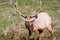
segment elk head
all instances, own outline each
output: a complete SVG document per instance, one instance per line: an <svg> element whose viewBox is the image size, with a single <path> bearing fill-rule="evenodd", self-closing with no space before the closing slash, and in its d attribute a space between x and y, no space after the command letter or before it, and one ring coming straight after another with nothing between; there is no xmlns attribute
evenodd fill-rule
<svg viewBox="0 0 60 40"><path fill-rule="evenodd" d="M23 19L27 25L31 26L33 23L31 22L35 22L34 21L37 17L37 15L32 16L28 16L22 15L23 14L19 12L18 9L16 2L15 5L14 3L16 13L20 15L21 19Z"/></svg>
<svg viewBox="0 0 60 40"><path fill-rule="evenodd" d="M28 27L28 30L33 31L33 22L35 21L36 15L34 16L27 16L29 17L21 15L22 16L24 21L25 21L25 25L27 29Z"/></svg>

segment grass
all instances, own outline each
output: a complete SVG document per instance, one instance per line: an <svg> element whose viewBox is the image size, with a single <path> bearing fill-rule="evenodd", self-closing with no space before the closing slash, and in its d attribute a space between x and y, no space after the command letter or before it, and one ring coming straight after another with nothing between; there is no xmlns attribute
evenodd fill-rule
<svg viewBox="0 0 60 40"><path fill-rule="evenodd" d="M0 21L1 25L4 25L7 26L7 25L10 25L13 24L13 20L15 24L21 21L21 20L20 18L19 15L14 12L13 10L14 10L14 7L13 4L12 5L9 5L6 3L6 4L0 4L0 19L2 20ZM40 0L24 0L24 1L23 0L17 0L18 2L19 11L26 14L25 15L30 15L34 11L36 10L38 12L41 11L41 9L40 8L41 6L40 6L41 5L40 2L39 2ZM42 0L42 11L47 11L52 18L54 20L55 17L57 20L60 20L60 12L59 12L59 9L60 9L59 4L60 1L58 0L57 1L55 0L55 3L54 0ZM7 1L2 1L2 2L7 2ZM4 16L4 15L7 15L7 16ZM14 0L15 2L16 0ZM10 8L9 10L8 8ZM57 3L57 6L56 6ZM8 16L10 16L8 17ZM10 20L8 21L8 20ZM3 22L3 21L5 21ZM8 18L8 19L7 19ZM6 21L5 20L6 20ZM5 23L5 24L4 24Z"/></svg>
<svg viewBox="0 0 60 40"><path fill-rule="evenodd" d="M42 7L40 3L40 0L17 0L18 1L18 7L20 12L23 14L23 13L26 13L24 15L26 15L29 16L32 12L36 11L38 12L41 11L41 7L43 12L48 12L49 15L51 16L52 20L54 21L52 23L55 24L55 21L57 23L55 27L59 27L60 26L60 0L56 0L54 1L54 0L41 0L42 1ZM0 30L2 30L10 27L14 27L14 26L18 28L25 29L24 23L23 20L20 18L20 16L14 11L14 7L13 4L12 5L9 5L7 4L7 0L0 0L0 3L5 3L5 4L0 4ZM11 37L12 35L5 36L2 34L2 35L0 35L1 40L4 40L5 39L5 37L7 37L6 40L7 40L7 38L10 40L13 40L13 38L11 39ZM56 32L56 34L60 35L60 32ZM13 1L16 2L16 0ZM21 33L21 35L24 35ZM32 34L32 37L33 37L33 34ZM47 32L49 34L49 33ZM57 20L58 20L58 21ZM54 22L54 23L53 23ZM9 37L10 36L10 37Z"/></svg>

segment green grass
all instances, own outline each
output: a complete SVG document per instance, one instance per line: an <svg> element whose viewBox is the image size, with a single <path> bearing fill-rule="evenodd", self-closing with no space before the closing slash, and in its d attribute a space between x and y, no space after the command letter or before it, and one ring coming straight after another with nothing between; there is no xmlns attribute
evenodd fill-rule
<svg viewBox="0 0 60 40"><path fill-rule="evenodd" d="M48 13L51 17L53 20L55 24L56 20L58 20L58 21L56 25L56 28L58 24L59 25L58 28L60 25L60 0L55 0L55 3L54 0L42 0L41 1L42 1L42 8L40 3L40 0L23 0L17 0L18 1L18 5L19 11L22 13L26 13L24 15L30 16L28 15L32 14L30 13L36 10L37 12L41 11L41 9L41 7L43 12L47 11L45 12L49 12ZM7 0L0 0L0 3L4 3L3 2L6 4L0 4L0 30L5 29L8 27L13 27L14 26L18 28L19 28L19 27L23 29L27 27L24 26L24 22L22 25L22 21L23 21L18 14L14 12L14 5L12 4L13 5L8 5L7 2ZM60 32L57 32L55 33L59 35L60 33ZM17 1L15 0L14 0L15 3ZM21 26L19 26L20 24L21 22ZM0 36L5 36L3 35L2 35ZM47 33L49 34L48 31ZM2 38L2 40L3 40L3 37ZM8 8L10 9L7 9ZM33 35L32 36L33 38ZM5 38L6 37L4 37L4 38ZM8 37L7 36L7 38L8 38ZM7 40L7 39L6 38L6 40Z"/></svg>

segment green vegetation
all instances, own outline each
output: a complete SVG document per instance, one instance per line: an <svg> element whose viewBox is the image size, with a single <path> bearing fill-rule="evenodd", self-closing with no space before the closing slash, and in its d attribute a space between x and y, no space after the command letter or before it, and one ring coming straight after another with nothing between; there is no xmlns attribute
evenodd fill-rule
<svg viewBox="0 0 60 40"><path fill-rule="evenodd" d="M43 12L48 12L48 13L51 17L53 21L52 22L53 24L57 24L54 27L58 28L59 27L60 28L60 0L41 0L42 3L42 6L40 2L40 0L13 0L13 1L18 3L18 7L20 12L23 14L23 13L26 13L24 15L28 15L29 16L32 12L36 11L37 12L43 11ZM21 29L25 29L24 23L18 14L15 12L14 5L12 4L12 5L9 5L7 0L0 0L0 30L3 30L7 28L16 27ZM1 40L4 40L5 37L2 37L2 36L5 36L2 34L2 35L0 35ZM60 35L60 32L56 32L56 34ZM9 35L7 36L8 39L8 36L11 36ZM11 38L9 37L9 38ZM2 38L1 37L2 37ZM7 40L7 39L6 40ZM11 40L11 39L10 40Z"/></svg>

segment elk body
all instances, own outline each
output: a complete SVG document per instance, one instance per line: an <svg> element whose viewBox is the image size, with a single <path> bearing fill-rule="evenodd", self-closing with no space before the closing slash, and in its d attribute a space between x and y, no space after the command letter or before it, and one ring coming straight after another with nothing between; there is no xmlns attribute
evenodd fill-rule
<svg viewBox="0 0 60 40"><path fill-rule="evenodd" d="M33 23L34 28L33 31L39 31L40 35L40 36L39 40L42 40L43 34L43 30L46 29L50 32L51 35L53 35L53 30L51 26L51 21L52 21L50 16L46 13L45 12L41 12L41 13L37 15L37 17Z"/></svg>
<svg viewBox="0 0 60 40"><path fill-rule="evenodd" d="M39 40L42 40L43 34L43 30L46 29L51 33L52 36L53 34L53 30L51 26L51 21L52 21L50 16L46 13L44 12L42 12L34 16L26 17L28 16L24 17L25 19L24 18L26 28L28 29L29 33L30 36L32 31L36 34L34 35L36 35L37 30L38 31L40 35L40 36ZM36 36L35 37L35 40L36 40ZM22 17L23 17L23 16L22 15Z"/></svg>
<svg viewBox="0 0 60 40"><path fill-rule="evenodd" d="M35 38L34 39L36 40L36 34L38 30L39 32L39 36L40 34L39 40L42 40L43 34L43 30L46 29L50 32L51 35L53 35L53 30L51 26L51 21L52 21L50 16L45 12L42 12L33 16L28 17L23 15L22 14L18 12L17 6L15 4L16 10L16 12L19 13L21 18L25 21L25 25L29 32L29 36L30 36L32 31L33 31L35 35L34 34Z"/></svg>

